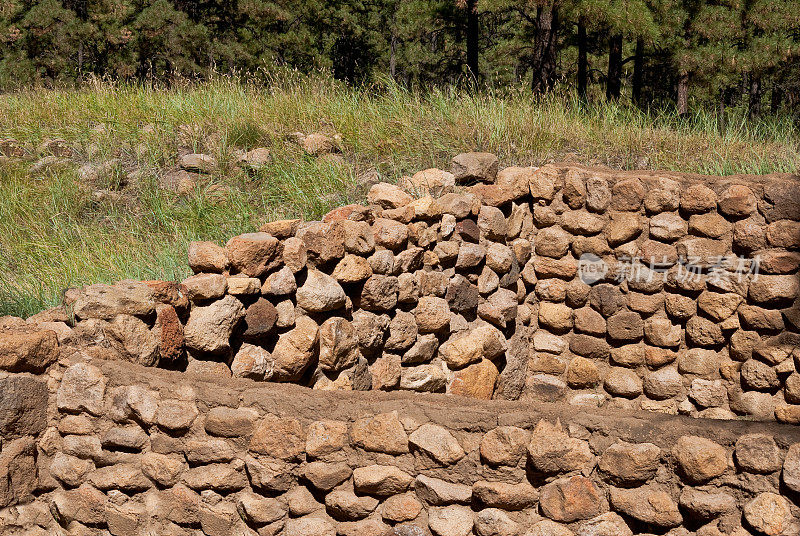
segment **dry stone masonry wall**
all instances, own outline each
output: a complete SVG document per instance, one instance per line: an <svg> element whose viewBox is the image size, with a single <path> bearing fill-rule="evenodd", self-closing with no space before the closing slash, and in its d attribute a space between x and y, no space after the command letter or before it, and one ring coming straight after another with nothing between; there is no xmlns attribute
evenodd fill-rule
<svg viewBox="0 0 800 536"><path fill-rule="evenodd" d="M0 534L152 535L529 536L625 536L635 534L682 536L798 536L800 527L800 178L790 175L713 177L647 172L618 172L555 164L501 169L493 154L469 153L454 157L451 172L430 168L394 184L373 184L364 205L341 206L318 222L278 221L220 244L192 242L188 261L194 275L181 282L125 281L67 290L63 305L28 318L0 317Z"/></svg>
<svg viewBox="0 0 800 536"><path fill-rule="evenodd" d="M467 406L457 398L431 394L317 392L293 385L261 384L241 379L207 379L115 361L88 362L76 356L61 359L41 378L16 374L17 388L28 389L31 421L3 431L0 527L3 535L226 536L631 536L635 534L679 536L796 536L800 530L800 428L789 424L702 420L640 412L611 414L597 409L513 401L475 401ZM42 406L31 396L44 397Z"/></svg>
<svg viewBox="0 0 800 536"><path fill-rule="evenodd" d="M189 265L196 274L181 282L127 282L69 290L62 309L36 315L26 325L57 331L61 344L91 355L195 372L246 377L261 381L297 383L319 389L433 391L479 398L530 399L721 418L743 417L800 423L800 278L800 179L790 176L720 178L638 172L616 172L563 165L499 168L494 155L472 152L455 157L451 173L431 168L401 180L402 187L376 183L367 193L368 206L349 205L330 212L320 222L280 221L265 224L260 231L232 238L225 246L199 241L189 246Z"/></svg>

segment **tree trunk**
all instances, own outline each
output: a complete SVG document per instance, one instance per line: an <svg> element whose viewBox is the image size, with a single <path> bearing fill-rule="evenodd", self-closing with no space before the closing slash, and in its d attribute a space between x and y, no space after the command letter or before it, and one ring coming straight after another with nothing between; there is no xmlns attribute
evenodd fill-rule
<svg viewBox="0 0 800 536"><path fill-rule="evenodd" d="M636 44L632 85L632 102L637 106L642 106L642 89L643 81L644 59L644 41L642 38L638 38Z"/></svg>
<svg viewBox="0 0 800 536"><path fill-rule="evenodd" d="M688 72L681 72L678 83L677 100L677 111L679 115L683 116L688 113L688 98L689 76Z"/></svg>
<svg viewBox="0 0 800 536"><path fill-rule="evenodd" d="M467 33L466 37L467 45L467 66L474 81L477 82L479 75L479 29L477 7L477 0L467 0Z"/></svg>
<svg viewBox="0 0 800 536"><path fill-rule="evenodd" d="M755 118L761 115L761 80L759 76L751 74L750 78L748 112L750 118Z"/></svg>
<svg viewBox="0 0 800 536"><path fill-rule="evenodd" d="M610 36L608 73L607 78L607 88L606 95L608 100L618 100L621 93L622 50L623 38L621 34Z"/></svg>
<svg viewBox="0 0 800 536"><path fill-rule="evenodd" d="M578 93L580 97L584 99L587 97L588 89L588 48L586 28L581 20L578 24L578 73L577 77L578 87Z"/></svg>
<svg viewBox="0 0 800 536"><path fill-rule="evenodd" d="M784 93L782 88L776 84L775 84L772 89L771 95L770 110L773 115L776 115L780 112L784 97Z"/></svg>
<svg viewBox="0 0 800 536"><path fill-rule="evenodd" d="M532 64L532 92L537 93L545 93L554 87L556 77L557 41L559 26L559 16L557 8L554 4L552 7L537 8L537 18L536 39Z"/></svg>

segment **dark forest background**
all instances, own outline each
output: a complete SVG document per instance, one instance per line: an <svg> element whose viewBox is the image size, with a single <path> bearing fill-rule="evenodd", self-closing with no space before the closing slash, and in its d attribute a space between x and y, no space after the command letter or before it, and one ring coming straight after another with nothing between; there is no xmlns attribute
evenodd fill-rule
<svg viewBox="0 0 800 536"><path fill-rule="evenodd" d="M254 79L288 67L303 72L324 71L355 85L390 79L416 89L455 84L496 90L524 86L534 93L571 90L591 100L625 100L642 107L675 106L680 114L697 107L714 109L741 108L753 117L769 114L800 114L800 0L275 0L3 0L0 9L0 87L10 89L35 85L55 86L77 83L96 76L125 81L155 81L168 84L178 78L202 79L219 73Z"/></svg>

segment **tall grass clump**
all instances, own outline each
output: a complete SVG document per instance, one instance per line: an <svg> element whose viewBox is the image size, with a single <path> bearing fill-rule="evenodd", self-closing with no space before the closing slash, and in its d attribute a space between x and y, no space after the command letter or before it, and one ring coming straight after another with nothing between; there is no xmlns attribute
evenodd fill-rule
<svg viewBox="0 0 800 536"><path fill-rule="evenodd" d="M0 165L0 313L26 316L59 302L65 288L92 282L110 282L126 278L180 280L187 275L185 256L189 240L225 241L230 236L255 229L262 221L286 217L316 218L338 205L362 200L359 178L368 172L388 182L426 167L448 167L453 154L471 150L495 152L504 165L537 165L557 159L621 169L649 168L710 174L793 172L800 168L800 134L790 118L769 118L754 122L735 109L724 116L701 110L683 119L667 109L641 110L616 103L586 103L570 94L533 97L523 89L505 88L472 93L450 87L414 92L387 81L356 89L322 76L304 77L290 72L256 85L223 78L202 84L178 84L168 88L98 82L80 89L22 91L0 95L0 136L16 138L30 153L24 160L3 159ZM192 194L179 196L159 188L159 181L185 151L212 153L220 162L219 172L201 178ZM342 154L332 159L306 156L293 139L293 132L340 134ZM77 154L66 163L33 173L31 164L43 156L38 147L51 138L64 138ZM237 151L266 147L272 159L258 171L242 171L236 161ZM111 171L93 182L86 178L85 168L111 162Z"/></svg>

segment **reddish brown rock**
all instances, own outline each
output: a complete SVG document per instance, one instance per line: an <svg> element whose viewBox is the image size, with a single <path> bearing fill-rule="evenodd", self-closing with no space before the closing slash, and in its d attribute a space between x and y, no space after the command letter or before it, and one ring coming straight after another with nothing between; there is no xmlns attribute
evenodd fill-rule
<svg viewBox="0 0 800 536"><path fill-rule="evenodd" d="M743 185L732 185L721 194L718 202L719 210L726 215L736 217L745 217L756 211L757 200L751 189Z"/></svg>
<svg viewBox="0 0 800 536"><path fill-rule="evenodd" d="M496 365L487 359L483 359L479 362L468 366L455 372L448 386L447 392L451 394L456 395L487 400L491 399L499 373Z"/></svg>
<svg viewBox="0 0 800 536"><path fill-rule="evenodd" d="M229 240L225 247L232 270L243 273L251 277L260 277L264 275L278 252L278 240L269 234L260 232L240 235Z"/></svg>
<svg viewBox="0 0 800 536"><path fill-rule="evenodd" d="M43 371L60 356L59 344L56 333L49 330L38 330L34 328L25 327L23 328L0 329L0 369L12 372L28 372L39 373Z"/></svg>
<svg viewBox="0 0 800 536"><path fill-rule="evenodd" d="M547 484L541 489L540 506L545 516L556 521L568 523L584 519L589 519L601 513L604 509L602 492L592 480L582 476L574 476L569 478L563 478Z"/></svg>

